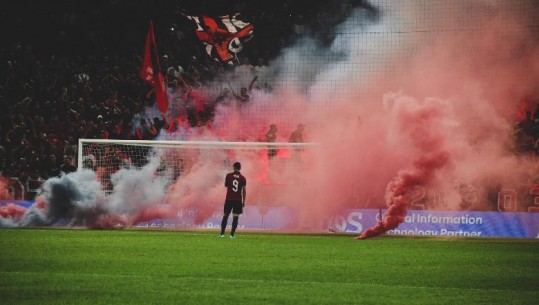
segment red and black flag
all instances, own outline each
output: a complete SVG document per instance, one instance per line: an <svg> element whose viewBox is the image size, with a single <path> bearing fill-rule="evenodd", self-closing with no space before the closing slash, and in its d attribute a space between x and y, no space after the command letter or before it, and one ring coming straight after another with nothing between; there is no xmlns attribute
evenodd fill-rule
<svg viewBox="0 0 539 305"><path fill-rule="evenodd" d="M228 15L216 18L212 18L207 16L185 16L189 19L195 22L197 27L195 32L197 37L205 44L207 54L218 62L233 64L233 60L237 57L235 55L243 50L243 44L253 38L254 26L251 24L237 19L238 14L232 16Z"/></svg>
<svg viewBox="0 0 539 305"><path fill-rule="evenodd" d="M153 91L155 95L158 109L163 113L166 113L168 109L168 100L163 75L160 68L160 64L157 49L154 32L153 21L150 21L150 27L148 31L142 63L139 74L141 78L153 87Z"/></svg>

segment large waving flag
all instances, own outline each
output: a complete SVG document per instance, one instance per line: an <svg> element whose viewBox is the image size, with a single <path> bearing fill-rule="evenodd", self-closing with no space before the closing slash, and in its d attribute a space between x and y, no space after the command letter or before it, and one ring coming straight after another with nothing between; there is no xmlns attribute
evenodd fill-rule
<svg viewBox="0 0 539 305"><path fill-rule="evenodd" d="M156 98L158 110L165 114L168 109L168 100L162 72L161 72L159 59L154 32L153 21L150 21L150 27L148 31L142 63L139 75L142 79L152 86Z"/></svg>
<svg viewBox="0 0 539 305"><path fill-rule="evenodd" d="M254 26L251 24L237 19L238 14L232 16L228 15L219 17L215 19L207 16L185 16L189 19L195 22L197 27L195 32L198 38L205 44L208 55L219 62L234 64L233 60L237 58L236 54L243 50L243 44L253 38Z"/></svg>

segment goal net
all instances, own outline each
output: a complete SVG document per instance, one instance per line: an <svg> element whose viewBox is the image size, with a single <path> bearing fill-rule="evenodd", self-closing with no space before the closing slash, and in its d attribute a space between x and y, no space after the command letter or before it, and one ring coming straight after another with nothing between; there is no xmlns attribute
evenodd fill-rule
<svg viewBox="0 0 539 305"><path fill-rule="evenodd" d="M146 167L152 167L154 176L165 180L167 184L172 184L182 179L190 176L205 177L219 177L224 179L224 174L231 171L233 162L240 162L242 166L242 173L248 173L255 183L274 184L298 183L298 177L303 176L312 169L317 154L314 148L320 146L315 143L287 143L241 142L197 141L159 141L125 140L80 139L78 147L78 169L90 169L95 171L105 193L109 194L114 191L114 183L110 180L114 174L123 169L130 170L142 170Z"/></svg>

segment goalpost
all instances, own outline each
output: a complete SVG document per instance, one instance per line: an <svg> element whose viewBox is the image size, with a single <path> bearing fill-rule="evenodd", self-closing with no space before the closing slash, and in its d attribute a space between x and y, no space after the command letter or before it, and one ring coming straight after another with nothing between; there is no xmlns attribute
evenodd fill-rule
<svg viewBox="0 0 539 305"><path fill-rule="evenodd" d="M207 171L213 171L221 173L231 171L233 162L240 161L243 165L243 169L247 170L256 175L258 180L273 180L290 167L297 171L297 164L301 165L300 170L304 169L314 162L316 149L311 149L319 146L319 143L251 142L190 141L107 140L103 139L79 139L78 152L78 171L84 168L94 170L106 193L112 192L111 175L121 169L141 169L151 163L155 168L155 175L166 178L171 184L181 176L184 177L194 170L202 167ZM276 174L271 178L271 168Z"/></svg>

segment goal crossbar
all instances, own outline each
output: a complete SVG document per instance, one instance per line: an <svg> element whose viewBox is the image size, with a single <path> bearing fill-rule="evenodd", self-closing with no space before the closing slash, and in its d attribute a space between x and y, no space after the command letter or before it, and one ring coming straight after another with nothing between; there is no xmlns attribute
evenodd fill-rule
<svg viewBox="0 0 539 305"><path fill-rule="evenodd" d="M321 145L318 143L302 143L280 142L234 142L212 141L196 141L146 140L133 140L99 139L79 139L78 144L78 168L82 168L83 156L83 144L111 144L128 145L150 147L176 147L213 149L248 149L281 148L297 148L316 147Z"/></svg>

